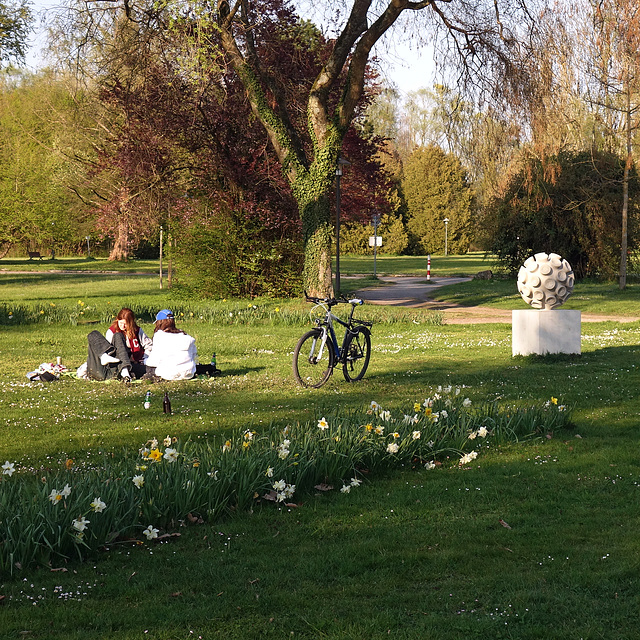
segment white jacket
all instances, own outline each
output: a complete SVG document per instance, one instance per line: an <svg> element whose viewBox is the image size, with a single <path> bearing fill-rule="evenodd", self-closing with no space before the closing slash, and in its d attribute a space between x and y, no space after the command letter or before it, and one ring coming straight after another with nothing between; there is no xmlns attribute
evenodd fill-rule
<svg viewBox="0 0 640 640"><path fill-rule="evenodd" d="M194 375L196 370L197 351L194 338L184 333L169 333L162 331L155 331L153 338L153 345L151 353L145 364L149 367L156 367L155 374L167 380L191 379Z"/></svg>

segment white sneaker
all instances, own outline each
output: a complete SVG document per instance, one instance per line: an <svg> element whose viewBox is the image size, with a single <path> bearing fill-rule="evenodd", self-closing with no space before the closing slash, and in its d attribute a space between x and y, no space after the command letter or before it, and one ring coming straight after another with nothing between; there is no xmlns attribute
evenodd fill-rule
<svg viewBox="0 0 640 640"><path fill-rule="evenodd" d="M114 363L118 363L121 361L117 358L113 357L109 355L106 352L101 355L100 360L100 361L102 365L106 365Z"/></svg>

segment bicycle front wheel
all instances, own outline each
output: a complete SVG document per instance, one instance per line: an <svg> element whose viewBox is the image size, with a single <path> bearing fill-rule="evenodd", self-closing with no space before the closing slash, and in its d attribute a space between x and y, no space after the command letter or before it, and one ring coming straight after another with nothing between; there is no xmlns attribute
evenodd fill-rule
<svg viewBox="0 0 640 640"><path fill-rule="evenodd" d="M371 350L371 342L370 333L368 329L364 327L356 327L350 333L345 343L343 358L343 374L346 381L351 382L361 380L365 374L369 363Z"/></svg>
<svg viewBox="0 0 640 640"><path fill-rule="evenodd" d="M302 336L295 347L293 359L293 371L295 379L304 387L319 388L327 381L333 372L334 362L334 350L331 338L327 336L326 342L322 348L322 337L323 333L321 329L313 329Z"/></svg>

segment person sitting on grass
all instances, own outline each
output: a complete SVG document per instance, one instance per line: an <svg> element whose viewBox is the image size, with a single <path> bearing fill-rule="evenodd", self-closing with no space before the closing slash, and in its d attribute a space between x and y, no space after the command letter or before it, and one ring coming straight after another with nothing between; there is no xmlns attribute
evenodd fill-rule
<svg viewBox="0 0 640 640"><path fill-rule="evenodd" d="M113 344L113 339L115 334L120 333L124 335L127 351L131 364L130 370L135 378L141 378L147 371L145 364L152 349L152 341L141 328L137 324L135 315L131 309L127 308L122 308L119 312L115 320L104 335L106 339Z"/></svg>
<svg viewBox="0 0 640 640"><path fill-rule="evenodd" d="M183 380L193 378L196 372L197 351L194 338L176 327L173 311L164 308L156 316L153 340L153 349L146 363L148 378L152 376L166 380Z"/></svg>
<svg viewBox="0 0 640 640"><path fill-rule="evenodd" d="M106 337L96 330L92 331L88 336L88 354L86 366L86 376L91 379L101 381L121 378L128 383L133 377L142 377L146 371L146 366L142 363L151 348L152 342L138 326L133 313L130 309L124 308L118 314L117 318L106 333Z"/></svg>

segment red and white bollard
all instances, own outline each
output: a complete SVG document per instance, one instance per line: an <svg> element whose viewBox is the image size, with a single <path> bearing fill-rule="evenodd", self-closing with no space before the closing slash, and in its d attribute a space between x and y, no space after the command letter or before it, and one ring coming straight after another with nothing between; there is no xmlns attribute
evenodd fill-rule
<svg viewBox="0 0 640 640"><path fill-rule="evenodd" d="M431 270L431 260L430 253L427 257L427 281L430 281L431 279L430 268Z"/></svg>

